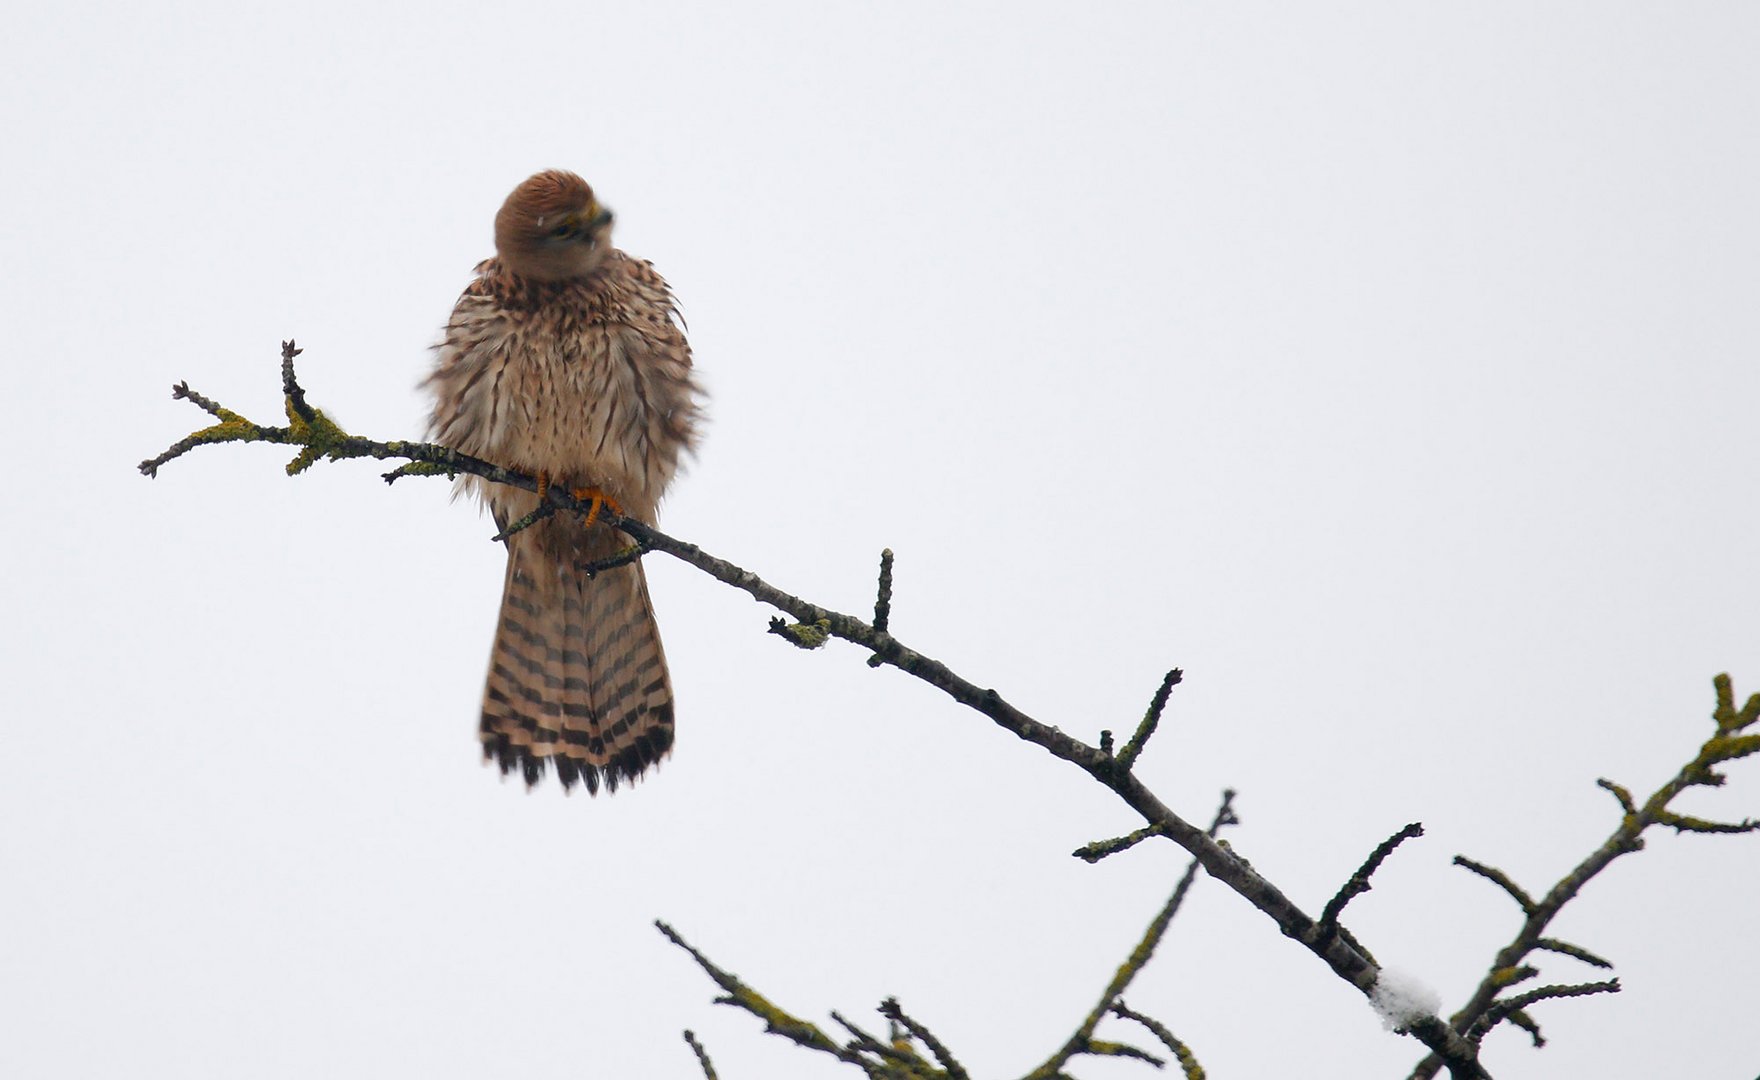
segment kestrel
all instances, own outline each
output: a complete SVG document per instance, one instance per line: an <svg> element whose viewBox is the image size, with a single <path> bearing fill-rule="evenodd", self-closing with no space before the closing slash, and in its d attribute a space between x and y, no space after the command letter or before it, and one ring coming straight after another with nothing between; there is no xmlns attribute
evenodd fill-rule
<svg viewBox="0 0 1760 1080"><path fill-rule="evenodd" d="M456 303L428 383L436 398L430 426L434 439L461 452L530 474L650 524L683 455L694 448L700 415L689 350L669 287L649 264L611 246L612 217L579 175L554 169L534 175L511 192L495 219L496 256L477 265L475 278ZM638 562L589 576L582 569L629 546L623 534L589 516L560 512L508 537L504 594L480 719L483 755L535 785L550 765L567 790L579 779L591 794L635 779L670 750L674 735L673 693L642 565ZM483 500L502 529L538 508L535 494L467 476L460 486Z"/></svg>

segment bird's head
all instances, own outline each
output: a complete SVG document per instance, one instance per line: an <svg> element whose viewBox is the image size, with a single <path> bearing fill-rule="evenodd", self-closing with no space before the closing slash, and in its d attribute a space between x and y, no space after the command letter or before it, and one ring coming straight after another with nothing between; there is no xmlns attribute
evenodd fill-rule
<svg viewBox="0 0 1760 1080"><path fill-rule="evenodd" d="M602 265L610 248L612 214L598 203L590 186L575 173L550 169L528 178L509 195L495 219L495 246L504 265L516 275L536 280L555 281L587 277Z"/></svg>

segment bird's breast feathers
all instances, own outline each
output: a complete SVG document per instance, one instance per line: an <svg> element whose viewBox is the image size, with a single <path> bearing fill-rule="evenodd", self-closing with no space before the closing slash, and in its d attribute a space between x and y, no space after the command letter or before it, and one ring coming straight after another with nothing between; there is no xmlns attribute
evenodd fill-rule
<svg viewBox="0 0 1760 1080"><path fill-rule="evenodd" d="M449 320L435 375L434 437L460 451L524 471L546 473L554 482L602 488L647 519L694 441L697 414L689 348L678 325L670 291L650 266L617 253L601 273L586 281L528 282L500 271L494 259L483 264Z"/></svg>

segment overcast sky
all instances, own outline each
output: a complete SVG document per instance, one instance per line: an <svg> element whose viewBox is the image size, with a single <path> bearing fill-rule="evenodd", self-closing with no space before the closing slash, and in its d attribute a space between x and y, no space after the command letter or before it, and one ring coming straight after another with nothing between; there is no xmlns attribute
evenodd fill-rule
<svg viewBox="0 0 1760 1080"><path fill-rule="evenodd" d="M420 436L429 350L514 184L545 166L579 170L618 214L618 241L674 283L713 402L703 453L664 507L662 526L823 605L865 612L881 547L898 551L898 636L1072 735L1130 728L1168 666L1188 672L1139 771L1177 811L1206 820L1224 786L1239 788L1237 850L1314 913L1373 846L1409 821L1424 822L1346 919L1369 948L1459 1006L1518 922L1509 900L1448 862L1462 852L1544 890L1618 823L1597 776L1649 793L1708 736L1713 674L1759 691L1760 9L1745 3L422 5L34 4L12 10L0 49L7 372L4 676L8 749L0 765L0 1075L75 1078L697 1077L679 1031L696 1029L727 1080L854 1075L762 1033L649 925L656 916L798 1015L862 1017L895 994L980 1076L1020 1075L1060 1044L1096 997L1186 863L1170 843L1085 866L1068 852L1141 823L1082 774L846 646L805 654L762 632L770 611L658 555L648 568L679 699L677 751L656 775L608 800L524 790L478 764L474 727L503 575L490 524L432 480L385 487L372 463L327 465L290 481L279 448L205 449L145 481L133 467L204 420L167 391L178 379L265 423L278 417L277 343L296 337L311 399L357 434ZM1624 994L1539 1006L1547 1049L1500 1029L1486 1055L1500 1078L1675 1075L1747 1080L1760 1070L1752 1013L1760 839L1662 835L1590 886L1554 931L1617 962ZM1216 1078L1404 1076L1422 1050L1242 900L1204 878L1128 1001L1176 1030ZM1760 763L1679 804L1706 817L1760 816ZM1077 1070L1099 1080L1150 1073L1104 1062ZM1554 957L1544 982L1599 977Z"/></svg>

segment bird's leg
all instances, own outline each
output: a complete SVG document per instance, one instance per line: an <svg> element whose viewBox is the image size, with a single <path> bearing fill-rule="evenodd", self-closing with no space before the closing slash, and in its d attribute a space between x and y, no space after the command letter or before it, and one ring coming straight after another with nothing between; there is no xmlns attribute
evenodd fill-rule
<svg viewBox="0 0 1760 1080"><path fill-rule="evenodd" d="M542 505L546 502L550 484L550 480L548 472L540 470L536 478L537 487L536 494L538 503Z"/></svg>
<svg viewBox="0 0 1760 1080"><path fill-rule="evenodd" d="M585 525L590 528L596 521L602 509L608 506L612 512L621 516L624 512L620 502L600 488L595 486L574 488L572 494L577 500L590 501L591 505L586 517Z"/></svg>

